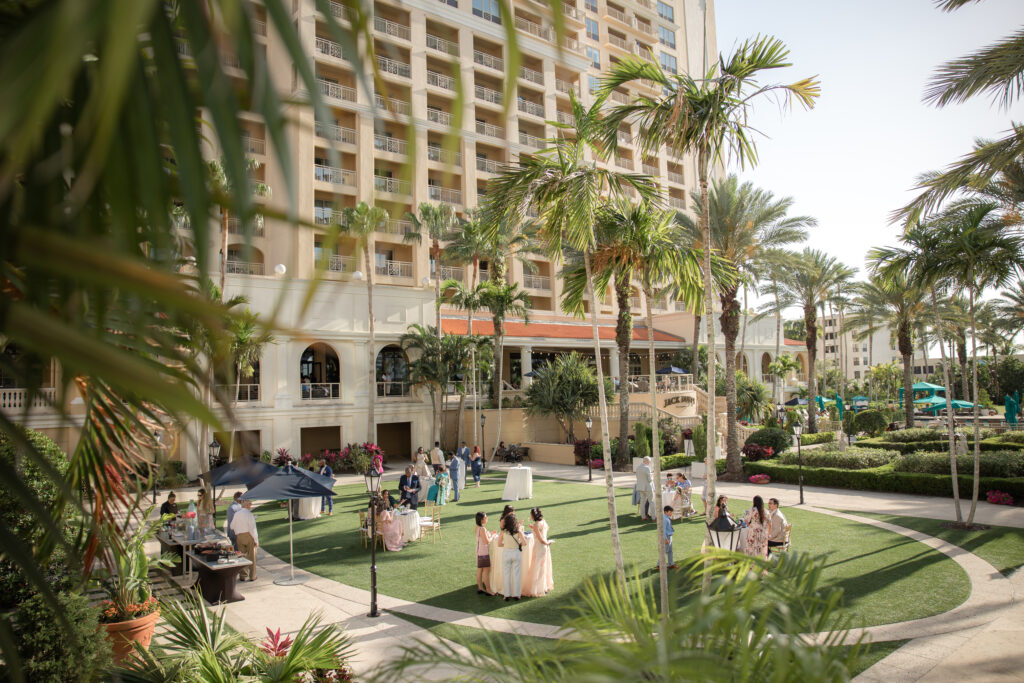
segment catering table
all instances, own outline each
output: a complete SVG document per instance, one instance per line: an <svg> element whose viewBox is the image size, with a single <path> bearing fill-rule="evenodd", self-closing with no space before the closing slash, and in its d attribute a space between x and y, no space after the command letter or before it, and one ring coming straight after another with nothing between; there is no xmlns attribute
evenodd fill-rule
<svg viewBox="0 0 1024 683"><path fill-rule="evenodd" d="M420 516L416 510L407 510L397 514L402 527L402 539L407 542L415 541L420 538Z"/></svg>
<svg viewBox="0 0 1024 683"><path fill-rule="evenodd" d="M319 517L322 504L322 497L298 498L297 515L297 519L315 519Z"/></svg>
<svg viewBox="0 0 1024 683"><path fill-rule="evenodd" d="M531 531L528 529L523 532L527 542L522 548L521 595L533 597L541 594L535 588L533 578L533 563L535 542ZM491 558L490 584L493 591L504 595L502 559L504 548L498 547L497 543L500 533L495 535L490 544Z"/></svg>
<svg viewBox="0 0 1024 683"><path fill-rule="evenodd" d="M502 496L502 500L511 500L513 501L532 498L532 469L521 465L518 465L508 470L505 488Z"/></svg>
<svg viewBox="0 0 1024 683"><path fill-rule="evenodd" d="M182 563L176 574L172 567L172 574L177 575L187 574L191 578L192 569L186 549L200 543L216 541L230 542L226 535L216 530L209 530L202 534L196 539L190 540L184 532L171 531L163 529L156 534L161 546L161 553L165 552L177 555L182 558Z"/></svg>
<svg viewBox="0 0 1024 683"><path fill-rule="evenodd" d="M248 558L238 557L225 561L209 562L190 550L187 555L197 571L199 588L204 599L211 604L222 602L227 603L241 601L246 599L237 592L237 578L243 568L252 564Z"/></svg>

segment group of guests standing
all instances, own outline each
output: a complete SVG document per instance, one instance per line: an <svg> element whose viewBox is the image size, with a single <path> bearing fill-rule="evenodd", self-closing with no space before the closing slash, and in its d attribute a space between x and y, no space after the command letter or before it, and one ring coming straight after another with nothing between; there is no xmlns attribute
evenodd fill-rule
<svg viewBox="0 0 1024 683"><path fill-rule="evenodd" d="M498 530L492 533L487 528L488 517L485 512L476 512L476 523L477 593L491 596L501 593L505 601L520 600L523 593L523 569L525 552L532 552L530 559L530 572L527 595L533 597L540 597L553 589L553 577L550 550L553 541L549 538L549 528L539 507L532 508L530 512L531 523L529 532L524 532L523 526L517 517L513 506L506 505L500 518ZM491 583L492 560L490 544L496 537L500 558L494 558L501 565L502 583L500 589ZM526 534L531 534L533 542L531 551Z"/></svg>

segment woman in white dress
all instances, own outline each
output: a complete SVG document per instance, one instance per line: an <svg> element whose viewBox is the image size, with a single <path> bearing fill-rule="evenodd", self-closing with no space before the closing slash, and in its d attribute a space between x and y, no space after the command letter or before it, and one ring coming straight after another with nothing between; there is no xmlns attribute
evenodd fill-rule
<svg viewBox="0 0 1024 683"><path fill-rule="evenodd" d="M433 469L427 464L427 454L421 446L414 455L413 459L414 473L422 479L420 480L433 480Z"/></svg>
<svg viewBox="0 0 1024 683"><path fill-rule="evenodd" d="M548 537L549 529L540 509L535 507L531 510L532 526L534 540L532 570L533 574L533 590L530 596L537 597L542 596L553 589L553 580L552 563L550 551L550 546L552 542Z"/></svg>

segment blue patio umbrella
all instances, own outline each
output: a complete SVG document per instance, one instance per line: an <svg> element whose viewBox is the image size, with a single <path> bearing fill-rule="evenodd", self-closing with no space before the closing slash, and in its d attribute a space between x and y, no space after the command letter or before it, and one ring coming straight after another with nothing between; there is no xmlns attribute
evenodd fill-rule
<svg viewBox="0 0 1024 683"><path fill-rule="evenodd" d="M523 377L530 377L532 378L538 376L537 372L533 370L530 371L522 374Z"/></svg>
<svg viewBox="0 0 1024 683"><path fill-rule="evenodd" d="M334 480L329 477L297 467L289 464L251 487L241 498L245 500L289 500L313 497L332 496ZM304 582L305 578L296 579L294 574L292 516L289 509L289 533L290 579L275 579L274 583L278 585L297 585Z"/></svg>
<svg viewBox="0 0 1024 683"><path fill-rule="evenodd" d="M792 406L807 405L809 400L795 397L785 402L784 405L788 406Z"/></svg>
<svg viewBox="0 0 1024 683"><path fill-rule="evenodd" d="M1005 419L1008 424L1015 425L1017 422L1017 408L1016 403L1013 397L1009 395L1004 396L1005 415Z"/></svg>
<svg viewBox="0 0 1024 683"><path fill-rule="evenodd" d="M675 366L667 366L656 371L656 374L662 375L673 374L689 374L687 370L679 368Z"/></svg>
<svg viewBox="0 0 1024 683"><path fill-rule="evenodd" d="M219 487L243 485L254 485L269 476L278 472L278 468L270 464L251 457L242 457L201 474L201 478L213 487Z"/></svg>
<svg viewBox="0 0 1024 683"><path fill-rule="evenodd" d="M839 419L842 420L844 415L844 403L842 399L838 393L837 393L835 397L835 403L837 408Z"/></svg>

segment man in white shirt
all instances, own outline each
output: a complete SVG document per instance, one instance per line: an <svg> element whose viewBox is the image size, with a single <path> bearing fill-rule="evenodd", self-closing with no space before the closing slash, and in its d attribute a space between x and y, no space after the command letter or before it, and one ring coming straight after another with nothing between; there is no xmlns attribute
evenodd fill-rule
<svg viewBox="0 0 1024 683"><path fill-rule="evenodd" d="M240 571L240 580L254 581L256 577L256 553L258 546L258 535L255 518L251 510L251 500L241 500L241 508L233 517L230 528L236 535L239 552L253 563Z"/></svg>
<svg viewBox="0 0 1024 683"><path fill-rule="evenodd" d="M651 461L651 457L644 457L641 465L637 468L636 475L636 489L639 500L639 508L641 520L652 520L651 511L653 491L652 473L650 467Z"/></svg>
<svg viewBox="0 0 1024 683"><path fill-rule="evenodd" d="M434 446L431 450L429 456L435 475L441 471L445 464L444 454L437 441L436 440Z"/></svg>
<svg viewBox="0 0 1024 683"><path fill-rule="evenodd" d="M770 498L768 504L770 518L769 525L768 541L767 542L769 556L771 553L771 548L783 546L785 541L785 528L788 523L786 518L779 508L779 501L775 498Z"/></svg>
<svg viewBox="0 0 1024 683"><path fill-rule="evenodd" d="M237 538L235 532L232 530L231 525L234 517L242 508L240 500L242 493L241 491L236 491L233 497L233 501L227 510L226 517L227 533L230 540L235 549L238 550Z"/></svg>

